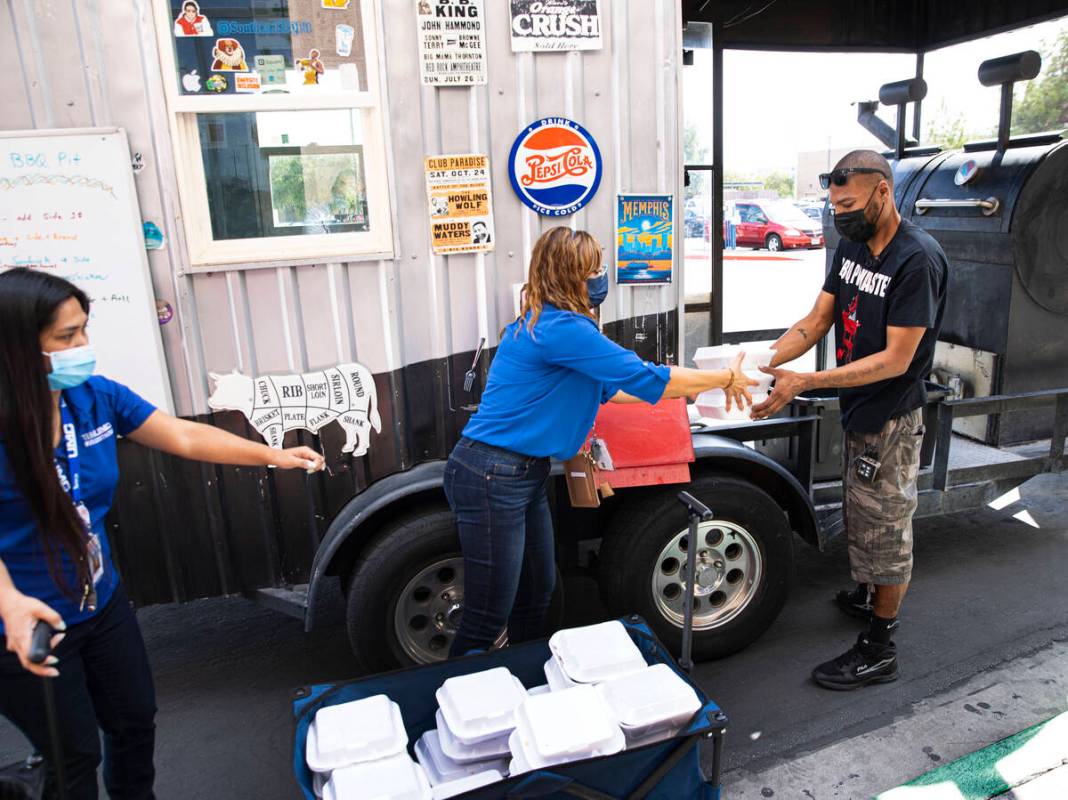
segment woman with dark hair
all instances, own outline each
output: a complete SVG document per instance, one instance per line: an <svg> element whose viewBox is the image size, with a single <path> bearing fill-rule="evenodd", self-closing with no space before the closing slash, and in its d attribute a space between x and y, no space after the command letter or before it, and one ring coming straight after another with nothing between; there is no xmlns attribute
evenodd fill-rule
<svg viewBox="0 0 1068 800"><path fill-rule="evenodd" d="M741 408L752 401L747 387L756 384L741 372L741 355L726 370L708 371L652 364L608 339L599 330L592 309L604 301L609 287L600 244L588 233L558 226L545 232L534 245L520 317L503 331L478 410L466 426L446 465L444 489L457 521L464 562L464 612L449 654L456 656L475 648L489 648L506 626L510 643L543 636L555 580L554 536L546 489L551 458L567 459L579 452L593 424L599 405L605 402L648 402L695 395L718 387Z"/></svg>
<svg viewBox="0 0 1068 800"><path fill-rule="evenodd" d="M0 713L18 727L40 753L51 751L38 675L53 680L69 798L96 798L101 729L104 735L104 781L111 798L153 798L154 690L142 636L112 561L104 524L118 480L115 437L123 435L143 445L186 458L227 464L319 470L323 457L307 447L273 449L208 426L178 419L158 410L123 385L93 374L96 359L86 333L90 303L85 293L67 281L40 271L18 268L0 274L0 619L7 652L0 653ZM60 632L53 639L54 654L41 666L27 660L32 630L41 619Z"/></svg>

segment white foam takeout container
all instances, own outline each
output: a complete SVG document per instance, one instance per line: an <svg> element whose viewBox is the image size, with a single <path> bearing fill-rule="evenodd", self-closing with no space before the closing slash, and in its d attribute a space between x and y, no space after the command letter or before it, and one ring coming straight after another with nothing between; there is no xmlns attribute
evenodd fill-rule
<svg viewBox="0 0 1068 800"><path fill-rule="evenodd" d="M441 749L438 731L431 728L416 743L414 748L417 761L423 767L432 787L462 779L487 770L495 770L499 773L507 773L508 761L506 757L493 760L462 764L449 758Z"/></svg>
<svg viewBox="0 0 1068 800"><path fill-rule="evenodd" d="M498 738L488 740L472 745L465 744L454 736L439 709L436 713L436 720L439 742L442 752L450 759L461 764L465 764L490 760L507 756L509 752L508 741L508 736L510 729Z"/></svg>
<svg viewBox="0 0 1068 800"><path fill-rule="evenodd" d="M350 765L389 757L403 752L407 745L407 737L399 706L384 695L376 695L362 700L320 708L317 712L308 732L306 744L306 761L311 771L324 773Z"/></svg>
<svg viewBox="0 0 1068 800"><path fill-rule="evenodd" d="M566 677L576 683L594 683L646 668L646 661L620 621L610 621L593 625L557 631L549 640L549 647Z"/></svg>
<svg viewBox="0 0 1068 800"><path fill-rule="evenodd" d="M453 781L432 786L432 800L445 800L454 796L501 781L504 775L493 769L481 772Z"/></svg>
<svg viewBox="0 0 1068 800"><path fill-rule="evenodd" d="M776 352L769 347L765 347L741 345L721 345L698 348L694 355L694 362L698 368L708 370L718 370L728 368L740 351L745 353L742 364L743 371L761 374L758 367L769 365Z"/></svg>
<svg viewBox="0 0 1068 800"><path fill-rule="evenodd" d="M543 668L548 684L549 691L559 691L576 686L583 685L570 679L563 670L562 666L555 656L551 656L545 663Z"/></svg>
<svg viewBox="0 0 1068 800"><path fill-rule="evenodd" d="M466 745L474 745L481 742L499 738L511 731L514 726L513 716L516 706L527 697L526 690L522 683L504 666L492 669L450 678L437 690L436 696L443 717L453 737Z"/></svg>
<svg viewBox="0 0 1068 800"><path fill-rule="evenodd" d="M421 767L405 753L387 758L358 764L335 770L324 786L324 800L432 800L432 791L428 780Z"/></svg>
<svg viewBox="0 0 1068 800"><path fill-rule="evenodd" d="M750 421L751 406L747 405L743 408L739 408L732 400L732 408L728 411L725 406L726 400L724 393L720 390L712 390L698 395L695 401L695 406L702 417L713 419L735 421ZM770 394L766 391L760 391L754 386L751 390L752 405L757 405L764 402Z"/></svg>
<svg viewBox="0 0 1068 800"><path fill-rule="evenodd" d="M509 739L513 760L522 772L566 762L613 754L625 749L625 736L612 716L599 693L593 686L580 686L529 698L516 711L516 728Z"/></svg>
<svg viewBox="0 0 1068 800"><path fill-rule="evenodd" d="M685 725L702 706L700 699L692 687L666 664L656 664L642 671L601 683L596 687L607 707L626 735L628 745L666 732L673 735L681 726Z"/></svg>

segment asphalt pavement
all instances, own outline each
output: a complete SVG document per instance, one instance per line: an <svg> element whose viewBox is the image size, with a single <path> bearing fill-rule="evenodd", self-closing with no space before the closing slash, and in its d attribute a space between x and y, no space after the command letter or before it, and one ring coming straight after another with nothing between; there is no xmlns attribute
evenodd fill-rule
<svg viewBox="0 0 1068 800"><path fill-rule="evenodd" d="M725 755L728 780L753 774L839 741L886 727L922 702L998 669L1011 671L1013 662L1068 640L1068 502L1068 476L1042 476L1023 486L1021 502L997 512L989 509L916 523L916 578L906 602L899 642L902 677L897 683L850 693L831 693L815 687L807 678L812 667L850 646L858 631L857 623L838 614L828 598L847 582L846 553L840 540L820 555L797 540L797 581L786 609L765 636L742 653L696 667L696 679L731 717ZM152 662L158 693L157 793L160 798L253 798L269 800L299 797L292 775L292 727L289 710L290 691L299 685L353 677L354 671L343 627L304 633L300 622L236 597L145 609L138 612ZM592 579L568 579L568 624L581 624L603 618ZM25 740L7 723L0 720L0 763L15 761L26 754ZM902 753L943 744L904 736L891 745ZM1062 703L1028 709L1037 720L1065 710ZM1011 516L1026 507L1040 527L1036 530ZM901 783L914 776L914 767L902 766L900 775L886 776Z"/></svg>

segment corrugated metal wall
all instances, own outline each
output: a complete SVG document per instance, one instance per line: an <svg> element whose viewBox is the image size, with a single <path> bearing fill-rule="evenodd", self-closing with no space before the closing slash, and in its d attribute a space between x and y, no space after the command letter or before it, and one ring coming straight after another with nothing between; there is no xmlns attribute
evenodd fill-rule
<svg viewBox="0 0 1068 800"><path fill-rule="evenodd" d="M355 359L376 374L385 429L373 439L370 459L340 483L327 481L315 498L287 505L275 482L261 476L250 491L273 510L263 518L263 541L294 536L286 527L297 516L307 528L287 550L302 550L300 558L271 555L272 564L245 576L218 544L235 496L217 497L208 471L203 536L214 543L220 579L195 589L182 578L181 553L169 552L156 581L177 598L300 579L324 525L344 500L376 477L446 452L458 424L447 416L461 401L451 377L464 369L449 356L471 352L483 335L493 347L499 329L513 317L513 284L524 280L528 253L540 232L558 221L540 218L516 200L504 166L516 133L538 118L559 114L579 121L599 142L606 167L597 197L566 222L593 232L612 253L616 192L678 192L680 180L679 81L681 18L676 0L601 0L604 50L584 53L512 54L505 0L485 0L488 86L437 89L420 85L414 0L380 0L378 17L386 79L388 134L398 252L392 261L361 261L189 274L153 14L148 0L5 0L0 9L0 127L7 129L122 126L147 165L135 178L143 217L157 222L167 235L167 249L148 252L156 296L173 304L177 316L161 329L178 414L194 418L207 415L208 372L238 369L247 374L309 370ZM486 152L491 156L497 251L486 255L433 256L429 240L422 156L450 152ZM602 312L609 331L647 356L672 361L678 351L676 311L681 277L678 260L674 285L613 289ZM402 385L407 368L430 364L435 388L432 411ZM145 509L167 507L164 463L152 460L152 487L138 483ZM222 424L242 429L232 418Z"/></svg>

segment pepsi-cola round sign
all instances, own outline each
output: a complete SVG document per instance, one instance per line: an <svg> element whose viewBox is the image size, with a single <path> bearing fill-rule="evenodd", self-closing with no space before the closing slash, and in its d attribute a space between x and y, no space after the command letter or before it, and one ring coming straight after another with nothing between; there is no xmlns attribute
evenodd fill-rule
<svg viewBox="0 0 1068 800"><path fill-rule="evenodd" d="M563 117L549 117L534 122L518 136L512 147L509 159L509 174L514 191L523 203L539 214L547 216L567 216L585 206L594 196L599 186L603 166L600 152L594 139L581 125Z"/></svg>

